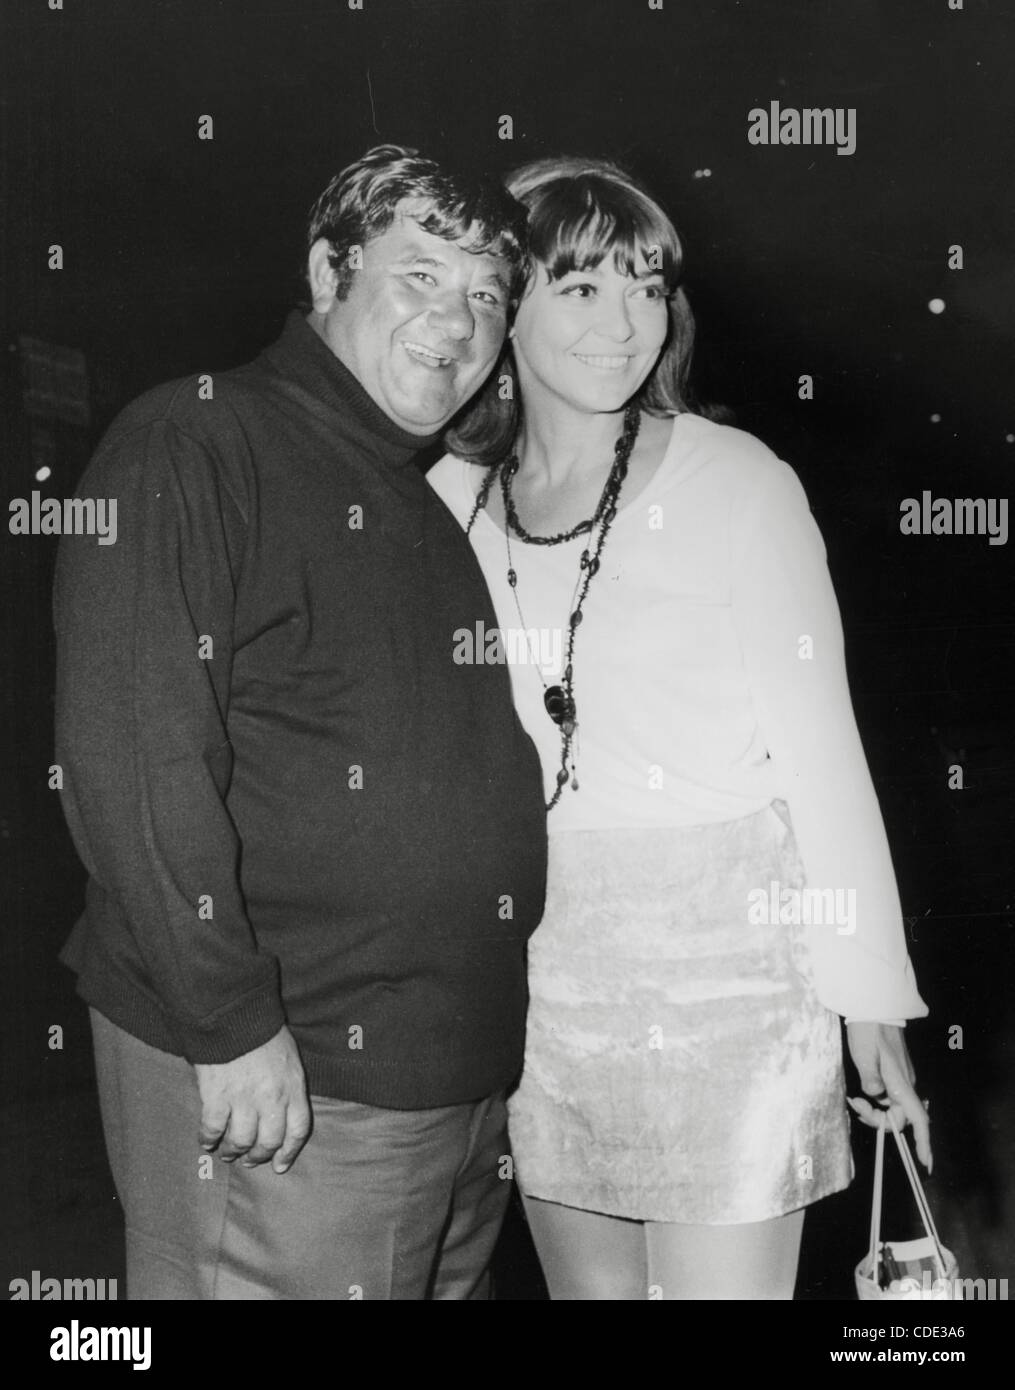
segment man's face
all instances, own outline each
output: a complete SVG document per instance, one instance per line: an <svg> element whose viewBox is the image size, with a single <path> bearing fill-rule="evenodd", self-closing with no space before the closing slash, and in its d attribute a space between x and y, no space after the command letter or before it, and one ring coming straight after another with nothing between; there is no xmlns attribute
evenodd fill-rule
<svg viewBox="0 0 1015 1390"><path fill-rule="evenodd" d="M509 269L501 257L467 252L468 235L458 244L425 232L410 215L424 211L419 204L403 203L389 230L368 242L362 250L362 268L353 270L347 298L338 301L333 294L334 273L325 260L326 243L319 241L311 251L310 272L315 307L310 322L385 414L408 433L426 435L438 432L480 386L498 357L506 329Z"/></svg>

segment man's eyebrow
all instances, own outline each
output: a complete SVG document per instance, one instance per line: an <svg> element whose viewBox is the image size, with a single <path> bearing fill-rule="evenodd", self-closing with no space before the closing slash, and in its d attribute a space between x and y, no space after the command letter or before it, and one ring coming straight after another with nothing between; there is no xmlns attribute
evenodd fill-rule
<svg viewBox="0 0 1015 1390"><path fill-rule="evenodd" d="M398 257L395 263L399 265L419 265L443 269L447 268L448 263L441 258L426 251L409 249L402 256ZM506 295L509 291L509 284L500 273L492 270L480 279L481 284L495 283Z"/></svg>
<svg viewBox="0 0 1015 1390"><path fill-rule="evenodd" d="M509 288L508 283L500 273L495 271L490 271L489 273L481 277L480 282L482 284L494 283L507 295Z"/></svg>
<svg viewBox="0 0 1015 1390"><path fill-rule="evenodd" d="M447 262L421 249L410 248L396 258L396 264L402 265L409 264L421 264L436 267L445 267Z"/></svg>

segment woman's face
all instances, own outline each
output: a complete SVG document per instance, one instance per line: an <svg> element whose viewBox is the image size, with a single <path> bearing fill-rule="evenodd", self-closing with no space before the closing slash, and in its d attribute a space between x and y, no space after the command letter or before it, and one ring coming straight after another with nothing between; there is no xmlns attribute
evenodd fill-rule
<svg viewBox="0 0 1015 1390"><path fill-rule="evenodd" d="M593 270L569 272L557 280L548 280L545 266L537 262L533 280L518 308L513 329L513 347L522 393L531 401L547 394L581 411L595 413L619 410L635 393L654 367L666 338L668 323L666 288L662 275L643 266L632 277L618 271L609 255Z"/></svg>

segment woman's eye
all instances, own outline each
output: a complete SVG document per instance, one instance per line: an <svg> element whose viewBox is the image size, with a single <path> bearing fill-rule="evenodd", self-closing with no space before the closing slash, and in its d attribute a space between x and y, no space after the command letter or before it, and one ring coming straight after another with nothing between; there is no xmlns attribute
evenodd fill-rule
<svg viewBox="0 0 1015 1390"><path fill-rule="evenodd" d="M562 293L573 297L586 298L591 296L595 291L595 287L590 284L582 282L564 288Z"/></svg>
<svg viewBox="0 0 1015 1390"><path fill-rule="evenodd" d="M635 293L643 295L646 299L653 300L658 300L665 299L667 296L665 287L660 284L643 286Z"/></svg>

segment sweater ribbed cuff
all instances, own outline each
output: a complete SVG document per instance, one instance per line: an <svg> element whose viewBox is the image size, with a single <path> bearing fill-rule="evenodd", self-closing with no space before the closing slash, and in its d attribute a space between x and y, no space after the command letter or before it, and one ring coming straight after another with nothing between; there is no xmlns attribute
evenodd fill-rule
<svg viewBox="0 0 1015 1390"><path fill-rule="evenodd" d="M174 1026L181 1040L185 1056L190 1063L213 1064L231 1061L270 1040L286 1023L285 1015L275 982L269 982L226 1011L217 1015L213 1025L200 1027L174 1018Z"/></svg>

